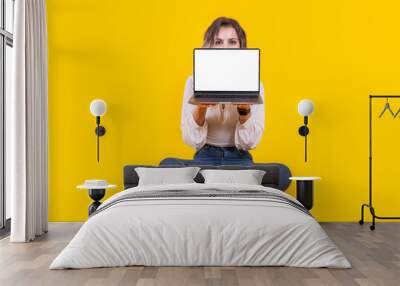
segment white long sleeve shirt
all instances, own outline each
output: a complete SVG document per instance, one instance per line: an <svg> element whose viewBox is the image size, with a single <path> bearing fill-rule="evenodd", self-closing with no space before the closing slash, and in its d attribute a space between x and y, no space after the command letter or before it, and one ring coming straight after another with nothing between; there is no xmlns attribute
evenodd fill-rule
<svg viewBox="0 0 400 286"><path fill-rule="evenodd" d="M194 148L199 149L206 144L223 147L236 146L238 149L247 150L255 148L261 139L264 130L264 90L262 83L260 83L260 95L263 101L263 104L259 104L251 105L251 115L247 121L242 124L239 121L239 115L236 106L232 104L218 104L215 106L207 108L205 122L202 127L197 124L193 117L193 113L197 106L187 103L193 94L193 77L189 76L186 82L183 100L181 118L181 129L184 142Z"/></svg>

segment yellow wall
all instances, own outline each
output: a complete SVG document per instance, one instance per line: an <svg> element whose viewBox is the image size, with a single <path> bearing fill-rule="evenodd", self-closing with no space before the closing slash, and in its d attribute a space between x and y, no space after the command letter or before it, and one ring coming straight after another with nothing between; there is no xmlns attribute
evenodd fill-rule
<svg viewBox="0 0 400 286"><path fill-rule="evenodd" d="M261 144L252 153L256 162L281 162L287 164L295 175L319 175L324 179L316 184L314 215L321 221L358 221L360 203L367 200L368 172L368 94L400 94L400 35L399 1L346 0L328 1L315 0L309 1L161 1L47 0L49 58L49 105L50 165L49 220L54 221L80 221L86 219L89 200L86 192L76 190L74 186L89 178L104 178L120 187L109 194L122 190L122 169L125 164L156 164L166 156L191 158L195 150L183 143L179 127L181 103L185 80L191 73L192 49L201 45L204 31L215 17L224 15L238 19L248 34L248 47L259 47L262 51L262 67L261 74L266 96L266 128ZM398 176L400 121L387 118L376 122L378 133L377 145L376 204L380 215L393 215L400 201ZM303 119L297 114L297 102L304 98L311 98L317 107L310 118L309 163L303 163L303 139L296 132ZM96 162L95 120L89 112L89 102L95 98L103 98L108 104L108 111L103 121L108 133L101 140L101 163ZM400 101L392 103L396 109L400 107ZM383 106L383 102L373 106L379 109ZM288 192L294 193L293 183Z"/></svg>

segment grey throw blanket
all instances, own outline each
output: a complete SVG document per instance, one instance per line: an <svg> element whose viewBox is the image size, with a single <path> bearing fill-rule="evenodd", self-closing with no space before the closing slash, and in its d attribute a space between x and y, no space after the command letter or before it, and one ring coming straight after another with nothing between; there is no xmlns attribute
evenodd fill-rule
<svg viewBox="0 0 400 286"><path fill-rule="evenodd" d="M90 217L92 217L97 214L104 211L113 206L128 201L136 201L158 199L190 199L194 198L199 199L203 198L208 200L211 198L218 198L243 199L249 200L253 198L259 201L262 200L288 205L306 214L311 216L310 212L301 204L278 194L266 191L254 190L226 191L209 189L205 190L174 190L152 191L146 191L130 192L106 203L100 206L96 211L92 213Z"/></svg>

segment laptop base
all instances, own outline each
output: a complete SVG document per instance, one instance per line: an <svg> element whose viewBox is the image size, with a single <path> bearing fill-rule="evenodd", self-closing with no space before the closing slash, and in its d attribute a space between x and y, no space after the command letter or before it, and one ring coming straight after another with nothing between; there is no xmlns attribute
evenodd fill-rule
<svg viewBox="0 0 400 286"><path fill-rule="evenodd" d="M225 98L220 98L208 97L210 98L204 97L199 97L193 96L189 99L188 103L195 105L204 104L250 104L248 105L255 104L262 104L263 102L261 96L253 97L255 98L244 97L242 98L238 97L232 98L232 97L224 99Z"/></svg>

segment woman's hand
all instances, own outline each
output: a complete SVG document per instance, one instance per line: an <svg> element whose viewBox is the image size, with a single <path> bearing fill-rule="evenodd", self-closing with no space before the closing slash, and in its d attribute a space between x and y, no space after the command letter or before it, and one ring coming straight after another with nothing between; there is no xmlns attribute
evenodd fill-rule
<svg viewBox="0 0 400 286"><path fill-rule="evenodd" d="M205 121L205 117L207 109L207 108L215 106L217 104L199 104L193 113L193 117L195 121L199 126L203 126Z"/></svg>
<svg viewBox="0 0 400 286"><path fill-rule="evenodd" d="M250 105L248 104L234 104L238 107L236 108L245 109L250 109Z"/></svg>
<svg viewBox="0 0 400 286"><path fill-rule="evenodd" d="M239 121L242 125L243 124L250 118L251 114L251 108L249 104L235 104L237 108L239 115ZM240 111L238 110L241 110L245 112L247 114L240 114Z"/></svg>
<svg viewBox="0 0 400 286"><path fill-rule="evenodd" d="M212 107L217 105L215 104L199 104L198 103L197 108L206 110L208 107Z"/></svg>

